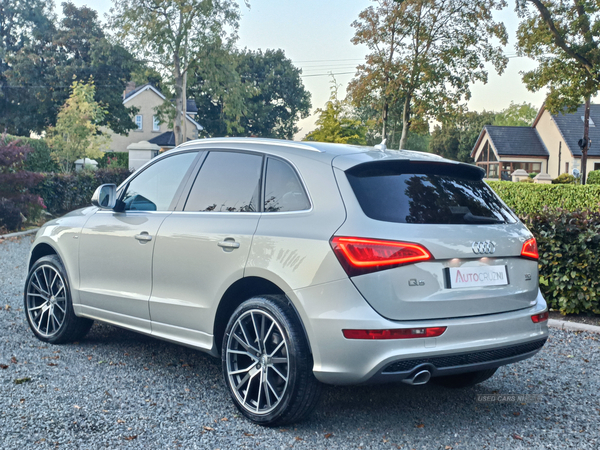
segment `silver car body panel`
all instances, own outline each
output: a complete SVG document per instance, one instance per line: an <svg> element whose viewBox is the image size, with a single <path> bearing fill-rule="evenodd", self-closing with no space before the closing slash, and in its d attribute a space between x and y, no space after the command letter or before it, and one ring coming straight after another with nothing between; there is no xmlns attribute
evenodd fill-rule
<svg viewBox="0 0 600 450"><path fill-rule="evenodd" d="M213 139L188 142L179 149L252 151L275 156L289 162L297 171L311 200L310 210L284 213L226 213L154 212L116 213L88 207L47 223L37 234L32 250L41 243L52 246L64 262L71 285L75 313L214 353L213 329L220 300L233 283L245 277L258 277L270 281L285 293L294 306L304 326L313 355L315 376L321 381L336 384L362 383L376 376L391 362L410 358L476 351L547 338L547 324L534 324L530 316L548 309L537 287L537 263L518 257L522 243L532 235L522 224L437 226L395 224L368 219L362 212L343 171L361 163L386 159L408 159L457 164L432 155L406 151L382 152L363 147L315 143L293 143L262 139ZM436 260L349 278L332 251L329 241L333 235L416 241L427 247ZM460 292L445 288L442 271L451 265L474 266L491 264L508 266L511 287L471 288ZM342 329L381 329L448 326L441 337L394 340L350 340L343 337ZM498 245L494 254L484 258L473 253L470 242L492 240ZM153 239L143 243L134 238L141 224ZM218 246L224 241L240 243L236 249ZM421 286L409 287L408 279L424 281ZM526 281L522 274L530 273L533 281ZM159 162L161 155L147 164Z"/></svg>

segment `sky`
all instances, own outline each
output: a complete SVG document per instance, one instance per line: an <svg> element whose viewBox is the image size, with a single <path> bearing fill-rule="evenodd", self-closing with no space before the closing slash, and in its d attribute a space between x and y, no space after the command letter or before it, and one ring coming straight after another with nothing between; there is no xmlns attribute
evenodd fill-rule
<svg viewBox="0 0 600 450"><path fill-rule="evenodd" d="M351 25L361 11L373 3L367 0L251 0L249 9L240 1L241 18L239 32L238 47L252 50L281 48L297 67L303 68L302 81L312 97L313 111L325 105L330 96L331 78L328 73L333 73L338 84L342 85L339 91L341 98L345 93L345 89L355 72L355 67L363 61L367 51L367 47L351 44L354 31ZM511 102L519 103L528 102L538 109L544 100L545 91L534 93L528 92L521 80L520 71L531 70L537 64L525 57L516 57L515 45L518 22L513 1L503 11L495 13L496 20L504 22L509 35L509 42L504 52L510 57L507 69L502 75L497 75L491 66L488 67L489 79L487 84L477 83L471 89L472 95L467 107L473 111L499 111L509 106ZM110 0L70 0L77 6L85 5L98 11L102 19L112 6ZM300 131L295 138L300 139L314 128L315 114L299 122ZM59 13L61 0L54 0Z"/></svg>

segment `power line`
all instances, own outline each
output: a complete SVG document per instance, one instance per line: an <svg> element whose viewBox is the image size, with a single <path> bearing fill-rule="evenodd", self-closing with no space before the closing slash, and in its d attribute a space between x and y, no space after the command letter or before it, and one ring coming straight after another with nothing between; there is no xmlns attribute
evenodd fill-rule
<svg viewBox="0 0 600 450"><path fill-rule="evenodd" d="M350 72L330 73L314 74L304 75L300 75L301 78L312 77L324 76L337 75L353 74L356 72L352 71Z"/></svg>

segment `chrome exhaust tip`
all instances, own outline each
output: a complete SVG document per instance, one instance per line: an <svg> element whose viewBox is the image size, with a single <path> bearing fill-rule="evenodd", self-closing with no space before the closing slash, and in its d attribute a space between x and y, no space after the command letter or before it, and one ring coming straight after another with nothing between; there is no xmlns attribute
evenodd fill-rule
<svg viewBox="0 0 600 450"><path fill-rule="evenodd" d="M429 370L424 370L417 372L413 377L402 380L402 382L411 385L421 385L425 384L430 380L431 376L431 374Z"/></svg>

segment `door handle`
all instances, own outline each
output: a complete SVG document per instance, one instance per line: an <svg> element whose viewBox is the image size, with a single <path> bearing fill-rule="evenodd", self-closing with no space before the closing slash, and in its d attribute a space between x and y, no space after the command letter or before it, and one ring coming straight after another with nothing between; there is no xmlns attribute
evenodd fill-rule
<svg viewBox="0 0 600 450"><path fill-rule="evenodd" d="M148 242L152 240L152 236L150 236L147 232L143 232L140 234L135 235L135 239L136 239L142 243Z"/></svg>
<svg viewBox="0 0 600 450"><path fill-rule="evenodd" d="M217 245L225 249L236 249L240 247L240 243L236 242L232 240L227 240L219 242L218 243Z"/></svg>

